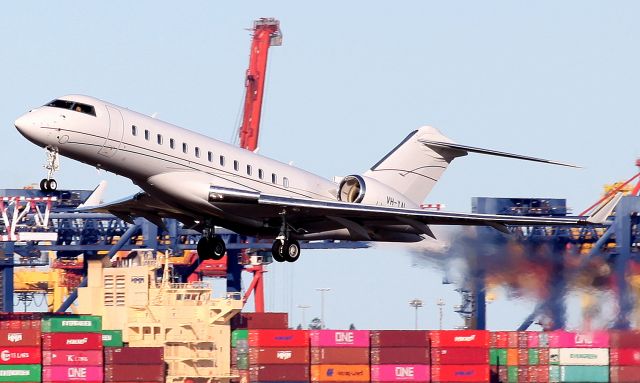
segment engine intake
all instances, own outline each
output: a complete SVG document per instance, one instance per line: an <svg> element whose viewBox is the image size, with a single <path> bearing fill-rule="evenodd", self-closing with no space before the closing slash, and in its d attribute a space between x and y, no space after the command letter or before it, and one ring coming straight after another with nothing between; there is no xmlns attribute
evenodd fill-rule
<svg viewBox="0 0 640 383"><path fill-rule="evenodd" d="M361 176L355 175L351 175L343 178L340 183L337 196L340 201L346 202L357 203L361 203L365 197L366 189L366 184L364 180Z"/></svg>

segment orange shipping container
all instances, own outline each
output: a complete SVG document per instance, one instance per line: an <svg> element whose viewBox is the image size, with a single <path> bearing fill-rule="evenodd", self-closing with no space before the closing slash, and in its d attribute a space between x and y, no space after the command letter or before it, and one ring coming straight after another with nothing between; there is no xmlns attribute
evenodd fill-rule
<svg viewBox="0 0 640 383"><path fill-rule="evenodd" d="M370 379L370 365L311 365L311 382L368 382Z"/></svg>
<svg viewBox="0 0 640 383"><path fill-rule="evenodd" d="M510 366L518 366L518 358L519 354L517 348L509 348L507 351L507 365Z"/></svg>

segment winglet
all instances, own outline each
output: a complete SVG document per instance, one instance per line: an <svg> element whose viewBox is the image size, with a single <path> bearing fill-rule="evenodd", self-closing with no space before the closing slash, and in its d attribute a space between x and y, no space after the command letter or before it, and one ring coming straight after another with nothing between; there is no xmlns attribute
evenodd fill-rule
<svg viewBox="0 0 640 383"><path fill-rule="evenodd" d="M107 181L103 180L99 184L84 202L77 207L80 208L88 208L97 206L101 204L103 195L105 190L107 186Z"/></svg>
<svg viewBox="0 0 640 383"><path fill-rule="evenodd" d="M595 224L600 224L604 223L611 214L619 202L623 195L623 194L619 192L608 202L603 204L590 215L586 220L587 222Z"/></svg>

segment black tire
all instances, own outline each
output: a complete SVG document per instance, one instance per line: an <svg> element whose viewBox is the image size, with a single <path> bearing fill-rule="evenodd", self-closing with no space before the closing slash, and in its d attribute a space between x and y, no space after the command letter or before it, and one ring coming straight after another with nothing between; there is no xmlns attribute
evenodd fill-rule
<svg viewBox="0 0 640 383"><path fill-rule="evenodd" d="M212 259L212 257L209 250L211 247L209 243L210 242L208 237L204 236L198 241L197 247L197 251L200 261L203 261L208 259Z"/></svg>
<svg viewBox="0 0 640 383"><path fill-rule="evenodd" d="M272 247L272 253L273 259L277 262L283 262L286 260L285 259L282 253L283 248L281 240L275 240Z"/></svg>
<svg viewBox="0 0 640 383"><path fill-rule="evenodd" d="M55 179L51 179L46 182L46 186L48 191L53 191L57 190L57 182Z"/></svg>
<svg viewBox="0 0 640 383"><path fill-rule="evenodd" d="M212 255L212 259L217 260L219 260L223 258L226 252L226 245L225 243L220 237L216 236L211 240L209 244L210 246L210 251Z"/></svg>
<svg viewBox="0 0 640 383"><path fill-rule="evenodd" d="M40 182L39 187L40 185L40 190L44 192L47 191L48 191L47 186L48 180L46 179L42 179Z"/></svg>
<svg viewBox="0 0 640 383"><path fill-rule="evenodd" d="M297 240L288 240L284 242L282 251L284 259L288 262L294 262L298 260L300 256L300 246Z"/></svg>

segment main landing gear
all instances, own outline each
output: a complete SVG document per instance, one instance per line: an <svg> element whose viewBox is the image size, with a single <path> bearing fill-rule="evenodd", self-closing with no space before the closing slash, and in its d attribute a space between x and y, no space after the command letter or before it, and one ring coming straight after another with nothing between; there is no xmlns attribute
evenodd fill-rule
<svg viewBox="0 0 640 383"><path fill-rule="evenodd" d="M294 262L298 260L300 256L300 246L297 240L289 238L290 228L286 223L284 210L280 215L282 219L282 224L279 236L275 240L272 247L272 255L274 260L278 262Z"/></svg>
<svg viewBox="0 0 640 383"><path fill-rule="evenodd" d="M45 148L47 156L47 159L44 166L47 171L47 178L41 180L39 185L41 191L46 192L56 191L58 185L56 180L52 178L54 173L59 170L59 160L58 149L54 147L48 146Z"/></svg>
<svg viewBox="0 0 640 383"><path fill-rule="evenodd" d="M197 252L200 259L202 261L210 259L215 260L219 260L225 255L226 251L226 247L225 243L220 236L214 234L214 230L211 228L206 228L204 231L202 236L197 245Z"/></svg>

